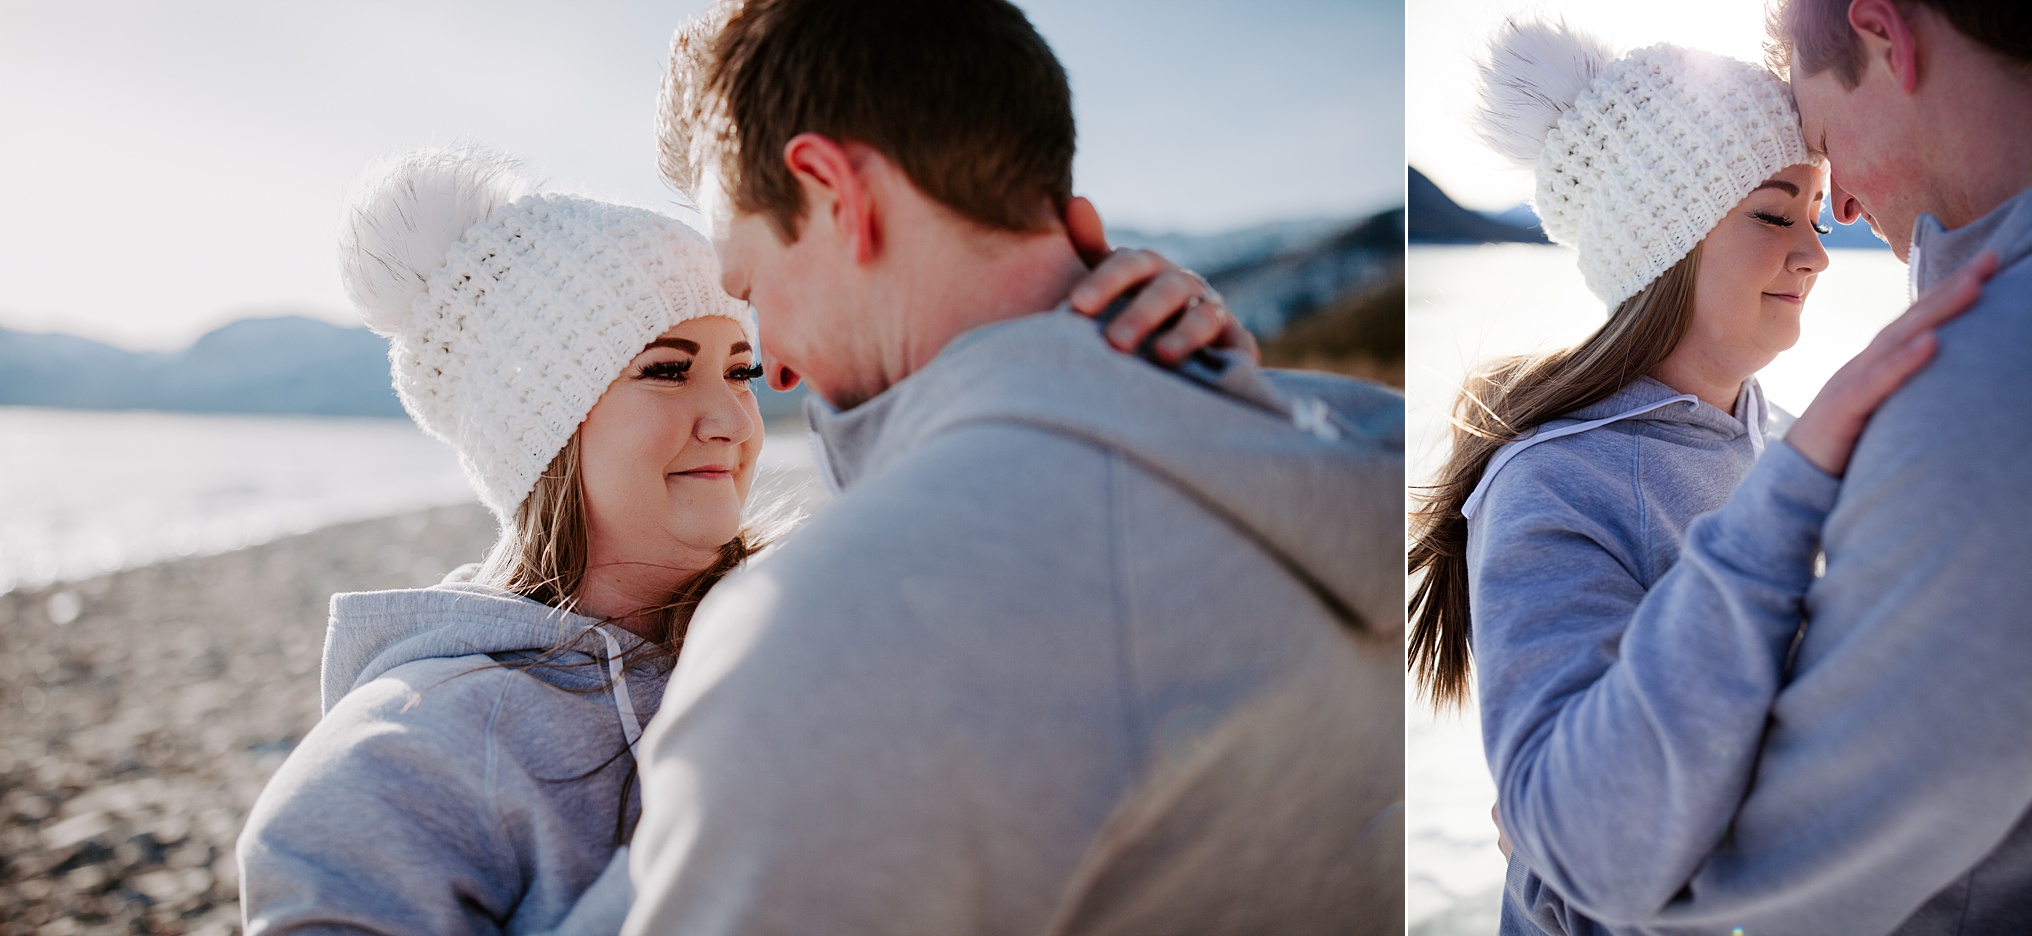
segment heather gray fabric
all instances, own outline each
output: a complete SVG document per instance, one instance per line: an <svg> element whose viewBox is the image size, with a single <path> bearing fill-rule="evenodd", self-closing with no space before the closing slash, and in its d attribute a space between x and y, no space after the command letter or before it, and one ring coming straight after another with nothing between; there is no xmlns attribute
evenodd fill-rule
<svg viewBox="0 0 2032 936"><path fill-rule="evenodd" d="M2032 189L1952 232L1925 215L1914 230L1914 289L1935 286L1986 247L2004 264L1975 307L1941 328L1938 357L1880 407L1862 435L1821 534L1827 571L1819 579L1783 580L1767 547L1779 541L1803 544L1816 525L1799 483L1767 455L1721 512L1693 524L1680 562L1645 599L1619 650L1618 706L1598 706L1566 757L1651 805L1613 817L1593 836L1579 831L1585 798L1546 789L1531 822L1572 832L1555 851L1601 865L1693 850L1699 841L1649 838L1640 853L1613 850L1629 824L1651 827L1715 796L1683 774L1653 764L1662 750L1690 760L1759 743L1753 777L1723 840L1712 842L1687 881L1655 906L1558 882L1537 889L1535 909L1615 921L1616 933L1921 934L1989 934L2032 930L2032 735L2032 681L2026 680L2032 557L2032 384L2023 377L2032 352ZM1743 730L1709 750L1682 746L1684 705L1701 701ZM1763 704L1767 674L1799 616L1772 594L1796 585L1807 623L1784 687ZM1506 830L1542 837L1536 825L1505 811ZM1708 634L1698 656L1682 634Z"/></svg>
<svg viewBox="0 0 2032 936"><path fill-rule="evenodd" d="M1680 544L1695 516L1720 508L1764 448L1767 461L1791 471L1819 503L1832 498L1834 483L1781 442L1760 443L1781 431L1788 418L1763 406L1754 380L1745 386L1734 416L1645 377L1608 398L1541 427L1534 436L1507 446L1508 464L1484 482L1487 494L1469 523L1470 606L1484 745L1498 789L1499 812L1513 845L1512 885L1529 885L1537 873L1581 907L1617 913L1623 902L1664 904L1718 839L1746 783L1762 711L1731 719L1704 698L1685 700L1666 712L1653 712L1655 698L1629 692L1630 663L1619 662L1618 645L1645 600L1680 558ZM1589 751L1624 738L1623 719L1669 729L1663 741L1606 771ZM1710 644L1765 636L1689 630L1673 634L1681 662L1703 659ZM1680 664L1673 689L1696 694L1745 678ZM1522 934L1535 911L1514 886L1505 893L1504 929ZM1811 541L1793 564L1800 579L1811 574ZM1562 428L1605 421L1579 434L1556 437ZM1763 667L1776 672L1783 640ZM1695 794L1661 801L1661 789ZM1798 604L1797 591L1773 599Z"/></svg>
<svg viewBox="0 0 2032 936"><path fill-rule="evenodd" d="M640 811L621 719L607 670L608 642L588 629L593 622L496 589L451 581L433 588L334 595L322 676L325 716L289 755L256 802L238 844L246 932L253 934L339 931L420 934L547 932L555 929L614 860L619 834ZM602 886L600 906L583 909L566 932L613 932L628 901L626 874L615 873ZM626 696L643 719L656 710L667 674L668 662L644 661L625 672ZM500 663L525 663L559 650L549 665L510 668ZM613 630L624 649L639 645L635 638Z"/></svg>
<svg viewBox="0 0 2032 936"><path fill-rule="evenodd" d="M1325 401L1356 431L1334 442L1295 427L1293 421L1109 350L1091 321L1060 310L984 327L955 340L921 371L846 413L817 403L808 409L837 497L776 549L717 586L696 617L665 708L644 737L644 818L630 857L638 898L625 933L1039 934L1101 858L1089 859L1111 819L1142 793L1164 796L1166 765L1196 762L1230 718L1279 693L1343 680L1390 687L1363 709L1324 695L1305 699L1338 714L1334 729L1364 740L1358 755L1387 781L1349 789L1306 788L1304 808L1352 841L1401 806L1402 399L1388 390L1323 375L1273 374L1285 395ZM1198 879L1136 882L1138 869L1107 876L1113 893L1191 885L1276 891L1296 883L1272 864L1243 875L1205 862ZM1381 932L1401 925L1401 881L1395 868L1371 914L1315 902L1303 926ZM1239 777L1231 795L1183 796L1202 824L1248 830L1232 813L1261 809L1267 787ZM1194 819L1157 807L1174 829Z"/></svg>

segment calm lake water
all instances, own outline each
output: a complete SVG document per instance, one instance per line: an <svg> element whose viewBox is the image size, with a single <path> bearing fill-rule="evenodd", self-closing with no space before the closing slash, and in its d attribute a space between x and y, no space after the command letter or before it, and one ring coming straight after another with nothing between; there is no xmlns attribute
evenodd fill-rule
<svg viewBox="0 0 2032 936"><path fill-rule="evenodd" d="M424 435L406 420L114 412L0 407L0 591L58 580L70 580L178 556L221 552L337 523L475 500L450 447ZM802 432L772 433L765 442L758 496L785 472L810 469L811 457Z"/></svg>
<svg viewBox="0 0 2032 936"><path fill-rule="evenodd" d="M1429 478L1446 455L1446 417L1467 368L1496 356L1550 349L1577 342L1602 323L1606 310L1586 289L1571 251L1556 247L1507 245L1480 247L1412 247L1408 258L1407 333L1407 477L1414 486ZM1440 715L1407 694L1407 918L1412 936L1494 933L1504 867L1489 814L1495 793L1480 747L1479 726L1473 712ZM1801 342L1758 376L1772 401L1795 414L1806 406L1826 379L1907 306L1906 268L1888 251L1836 250L1805 305Z"/></svg>

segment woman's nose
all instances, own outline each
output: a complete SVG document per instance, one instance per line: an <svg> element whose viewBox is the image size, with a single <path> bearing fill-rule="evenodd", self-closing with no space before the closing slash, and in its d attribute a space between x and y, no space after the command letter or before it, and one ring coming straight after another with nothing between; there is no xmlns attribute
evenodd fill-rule
<svg viewBox="0 0 2032 936"><path fill-rule="evenodd" d="M750 391L742 391L728 384L724 391L714 393L695 424L695 437L701 441L724 442L738 445L750 439L758 428L742 398Z"/></svg>
<svg viewBox="0 0 2032 936"><path fill-rule="evenodd" d="M1788 259L1792 269L1807 273L1817 273L1823 271L1829 265L1829 257L1819 234L1809 225L1800 225L1795 229L1803 231L1804 241L1797 245Z"/></svg>

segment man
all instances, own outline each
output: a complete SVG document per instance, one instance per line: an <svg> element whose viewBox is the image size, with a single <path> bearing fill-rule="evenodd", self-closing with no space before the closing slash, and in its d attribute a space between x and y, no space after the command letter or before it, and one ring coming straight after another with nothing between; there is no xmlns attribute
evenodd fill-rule
<svg viewBox="0 0 2032 936"><path fill-rule="evenodd" d="M1326 375L1264 375L1236 356L1198 361L1193 380L1108 349L1093 321L1061 309L1084 265L1066 226L1093 223L1069 192L1074 130L1064 72L1022 14L1003 0L749 0L679 32L665 104L663 169L708 215L728 291L757 307L772 386L811 385L813 433L836 498L778 548L716 588L695 619L663 708L641 744L645 811L633 841L631 933L1073 933L1177 931L1377 932L1401 930L1401 397Z"/></svg>
<svg viewBox="0 0 2032 936"><path fill-rule="evenodd" d="M1723 842L1652 841L1657 850L1690 849L1700 857L1692 879L1647 903L1586 892L1605 875L1570 864L1510 883L1543 927L1640 933L1867 934L2032 932L2032 682L2023 677L2032 639L2032 389L2024 369L2032 354L2032 8L2018 0L1784 0L1771 16L1773 63L1789 72L1807 141L1831 161L1831 201L1839 221L1865 220L1911 264L1915 290L1936 296L1974 288L1963 266L1997 270L1973 308L1939 328L1937 358L1870 416L1840 485L1779 485L1761 464L1735 496L1799 533L1779 556L1731 533L1728 508L1693 529L1679 563L1647 600L1620 647L1612 695L1590 710L1591 723L1559 737L1563 762L1591 763L1613 784L1670 791L1671 763L1701 756L1707 745L1758 740L1702 738L1702 724L1620 714L1701 710L1720 720L1768 721L1752 784ZM1543 802L1499 802L1504 831L1530 854L1569 854L1596 865L1617 860L1556 839L1579 818L1552 815ZM1671 814L1691 799L1667 793L1629 823ZM1826 566L1818 580L1786 574L1811 558L1816 533ZM1778 666L1803 614L1806 619L1786 677Z"/></svg>

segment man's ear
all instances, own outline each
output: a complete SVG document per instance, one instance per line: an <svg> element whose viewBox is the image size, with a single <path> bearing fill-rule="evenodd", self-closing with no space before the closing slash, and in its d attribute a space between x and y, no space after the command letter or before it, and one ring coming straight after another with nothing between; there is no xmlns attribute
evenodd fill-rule
<svg viewBox="0 0 2032 936"><path fill-rule="evenodd" d="M1904 94L1912 94L1916 88L1919 64L1915 38L1910 23L1894 0L1852 0L1848 16L1850 25L1863 45L1866 69L1870 63L1882 62Z"/></svg>
<svg viewBox="0 0 2032 936"><path fill-rule="evenodd" d="M849 247L856 263L866 263L874 257L879 247L878 229L871 190L860 171L863 160L840 143L818 133L807 132L796 135L785 143L783 154L785 164L802 191L806 212L803 222L807 234L813 225L826 225Z"/></svg>

